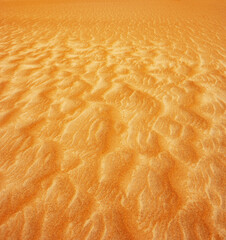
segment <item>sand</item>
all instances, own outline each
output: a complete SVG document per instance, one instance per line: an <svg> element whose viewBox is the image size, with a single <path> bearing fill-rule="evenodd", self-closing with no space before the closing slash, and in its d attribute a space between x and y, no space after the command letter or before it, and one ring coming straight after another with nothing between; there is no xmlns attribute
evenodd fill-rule
<svg viewBox="0 0 226 240"><path fill-rule="evenodd" d="M135 2L105 1L26 1L1 1L0 18L0 240L186 240L226 240L225 176L225 135L226 84L225 79L225 1L178 1L168 0Z"/></svg>

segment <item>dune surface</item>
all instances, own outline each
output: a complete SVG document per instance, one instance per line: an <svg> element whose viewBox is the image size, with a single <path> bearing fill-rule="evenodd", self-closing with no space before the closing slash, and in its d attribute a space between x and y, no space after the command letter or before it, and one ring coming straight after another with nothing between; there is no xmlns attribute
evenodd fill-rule
<svg viewBox="0 0 226 240"><path fill-rule="evenodd" d="M43 1L1 1L0 18L0 240L173 240L226 240L225 175L225 146L226 142L225 127L226 86L225 77L225 38L226 6L225 1L210 0L206 1L171 0L149 1L59 1L55 0Z"/></svg>

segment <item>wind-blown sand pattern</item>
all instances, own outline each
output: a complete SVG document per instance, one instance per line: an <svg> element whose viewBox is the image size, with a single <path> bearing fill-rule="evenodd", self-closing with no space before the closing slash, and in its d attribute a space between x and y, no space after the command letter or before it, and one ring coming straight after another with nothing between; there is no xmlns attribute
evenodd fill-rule
<svg viewBox="0 0 226 240"><path fill-rule="evenodd" d="M225 1L187 1L159 0L139 3L106 1L68 2L56 1L44 2L31 2L2 1L0 12L0 240L145 240L226 240L225 175L225 103L225 12Z"/></svg>

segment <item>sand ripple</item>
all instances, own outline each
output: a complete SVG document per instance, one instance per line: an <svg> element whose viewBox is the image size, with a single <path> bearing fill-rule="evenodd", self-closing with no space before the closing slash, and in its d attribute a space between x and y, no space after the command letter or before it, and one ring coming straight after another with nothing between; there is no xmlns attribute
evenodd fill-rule
<svg viewBox="0 0 226 240"><path fill-rule="evenodd" d="M226 239L225 224L225 103L225 34L222 13L219 6L205 5L192 8L178 1L165 1L141 6L127 5L117 3L55 4L2 3L0 18L0 239L85 240L136 240L209 240Z"/></svg>

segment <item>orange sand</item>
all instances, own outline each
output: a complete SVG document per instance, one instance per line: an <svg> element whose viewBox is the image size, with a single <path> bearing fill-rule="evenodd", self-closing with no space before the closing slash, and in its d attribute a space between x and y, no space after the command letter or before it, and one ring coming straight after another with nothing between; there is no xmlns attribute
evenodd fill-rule
<svg viewBox="0 0 226 240"><path fill-rule="evenodd" d="M127 1L66 1L60 0L0 1L0 190L0 240L184 240L226 240L225 175L225 128L226 90L225 73L225 1L216 0L198 1L191 0Z"/></svg>

